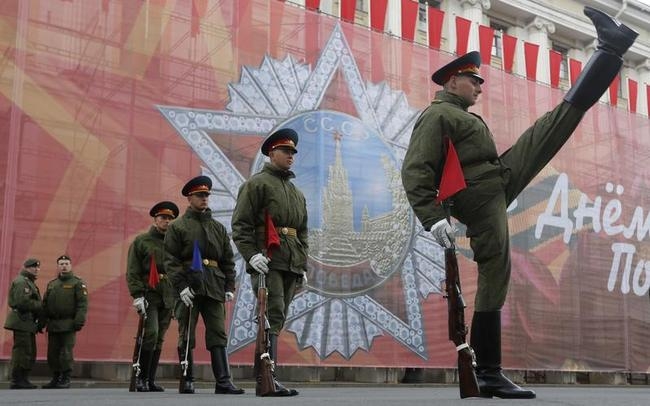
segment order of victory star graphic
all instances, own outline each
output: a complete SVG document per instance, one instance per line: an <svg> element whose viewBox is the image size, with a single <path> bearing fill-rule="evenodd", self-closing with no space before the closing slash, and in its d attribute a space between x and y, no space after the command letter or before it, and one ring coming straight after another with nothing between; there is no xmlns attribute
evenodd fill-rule
<svg viewBox="0 0 650 406"><path fill-rule="evenodd" d="M312 71L310 65L298 63L290 54L280 61L265 55L259 68L242 67L240 81L228 85L230 101L225 110L192 109L169 106L156 107L204 162L202 172L213 179L213 198L209 201L215 218L229 228L239 188L245 179L211 136L221 134L233 136L259 136L259 144L274 129L284 127L294 128L300 135L294 170L298 176L293 180L306 196L309 215L309 285L296 295L289 309L285 329L294 333L300 349L312 348L322 360L335 352L349 360L358 349L369 351L375 337L387 334L424 359L428 358L422 319L421 302L431 294L441 294L441 284L444 279L443 251L414 218L403 191L399 170L418 111L410 107L403 92L390 89L385 82L375 84L363 81L340 25L336 24ZM245 271L246 263L240 254L235 255L239 287L231 322L228 350L232 353L255 341L256 332L255 315L256 299ZM338 72L343 77L357 116L336 111L319 109L324 95ZM373 289L381 287L399 277L398 285L402 289L403 311L399 316L373 296ZM258 152L252 164L252 174L260 170L267 158Z"/></svg>

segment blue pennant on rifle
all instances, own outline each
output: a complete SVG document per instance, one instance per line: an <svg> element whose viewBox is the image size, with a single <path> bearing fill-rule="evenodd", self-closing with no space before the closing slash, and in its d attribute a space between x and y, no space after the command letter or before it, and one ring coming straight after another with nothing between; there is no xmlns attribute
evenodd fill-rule
<svg viewBox="0 0 650 406"><path fill-rule="evenodd" d="M203 261L198 244L198 240L194 241L193 251L193 255L192 262L190 270L194 272L201 272L201 274L204 270L203 265Z"/></svg>

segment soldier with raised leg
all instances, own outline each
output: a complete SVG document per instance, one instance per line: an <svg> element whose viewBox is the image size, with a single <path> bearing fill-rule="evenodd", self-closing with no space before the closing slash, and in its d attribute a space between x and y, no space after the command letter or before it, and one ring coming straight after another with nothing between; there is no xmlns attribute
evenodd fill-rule
<svg viewBox="0 0 650 406"><path fill-rule="evenodd" d="M468 111L469 107L476 103L484 81L479 72L481 58L478 52L471 52L442 67L432 75L432 81L444 87L436 95L430 106L425 109L416 122L402 168L402 180L410 203L416 215L426 230L430 230L434 239L444 247L450 248L454 229L446 219L443 208L436 201L444 159L443 139L448 136L457 151L467 187L448 199L451 204L451 215L467 226L467 232L478 268L478 280L474 314L471 325L470 344L476 353L477 363L476 370L481 396L507 398L535 398L535 392L520 387L509 380L502 372L501 359L501 309L505 302L511 271L508 223L506 209L521 192L567 141L588 109L595 104L618 74L623 62L622 57L637 37L637 33L596 9L585 7L584 12L592 21L597 31L598 45L575 84L567 93L559 105L535 121L506 152L498 155L493 136L482 118Z"/></svg>

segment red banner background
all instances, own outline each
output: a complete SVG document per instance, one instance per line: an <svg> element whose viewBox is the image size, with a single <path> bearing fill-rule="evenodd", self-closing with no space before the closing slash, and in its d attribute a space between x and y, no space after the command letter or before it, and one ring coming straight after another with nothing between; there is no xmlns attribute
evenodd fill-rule
<svg viewBox="0 0 650 406"><path fill-rule="evenodd" d="M64 252L72 257L74 271L87 281L90 293L89 321L78 337L75 353L77 360L126 361L130 358L137 321L125 283L126 250L135 236L150 227L149 209L154 202L168 199L185 206L180 190L186 180L200 173L204 163L155 107L159 105L226 111L246 67L259 67L266 57L278 60L293 59L314 68L338 21L281 2L256 0L210 2L200 20L200 30L191 30L196 19L192 0L144 2L113 0L103 9L104 3L8 2L0 3L0 38L4 59L0 69L0 125L8 136L0 137L1 216L3 220L0 285L0 323L7 313L6 292L25 257L39 257L44 265L37 283L42 288L55 274L55 259ZM570 141L510 210L513 255L512 285L503 314L505 366L509 368L583 370L647 371L650 363L646 345L650 339L646 259L650 257L645 226L637 225L638 234L617 233L616 225L631 228L634 219L646 219L650 208L649 185L650 131L648 118L598 103L587 115ZM406 300L402 295L402 281L396 276L367 295L404 318L409 304L421 305L421 335L427 358L415 354L385 331L348 358L335 352L323 358L311 348L300 348L293 333L282 334L282 364L453 367L457 358L447 337L446 302L438 293ZM430 73L453 57L347 23L341 23L364 86L384 84L383 94L418 110L427 106L438 88L430 82ZM481 101L471 109L488 122L500 150L505 151L536 118L562 100L562 92L484 65L480 73L486 78ZM246 178L263 137L226 134L215 139L236 169ZM337 72L319 108L356 114L345 73ZM477 275L465 239L460 239L466 255L460 259L463 286L471 315ZM165 342L162 359L175 361L176 325L174 321ZM9 359L12 339L9 331L1 330L0 358ZM230 354L233 364L251 364L251 346ZM540 220L548 209L563 221L561 227ZM45 357L45 339L38 335L39 359ZM615 249L629 249L616 268ZM395 140L396 156L405 148L405 139ZM208 362L208 351L196 351L197 361ZM401 63L401 56L430 63ZM197 336L204 335L200 322Z"/></svg>

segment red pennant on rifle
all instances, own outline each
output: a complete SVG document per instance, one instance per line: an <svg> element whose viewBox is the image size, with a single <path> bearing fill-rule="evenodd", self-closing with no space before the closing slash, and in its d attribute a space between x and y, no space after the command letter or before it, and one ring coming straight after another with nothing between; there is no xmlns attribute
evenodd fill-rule
<svg viewBox="0 0 650 406"><path fill-rule="evenodd" d="M270 258L272 257L272 249L279 248L280 246L280 240L278 235L274 224L272 219L267 210L265 210L265 232L266 242L265 242L267 253L267 257Z"/></svg>
<svg viewBox="0 0 650 406"><path fill-rule="evenodd" d="M449 138L445 136L444 140L447 146L447 150L446 157L442 173L438 194L435 201L439 203L450 197L467 187L460 162L453 144Z"/></svg>
<svg viewBox="0 0 650 406"><path fill-rule="evenodd" d="M155 260L154 255L151 255L150 271L149 274L148 283L151 288L156 288L156 287L159 282L160 281L156 263Z"/></svg>

